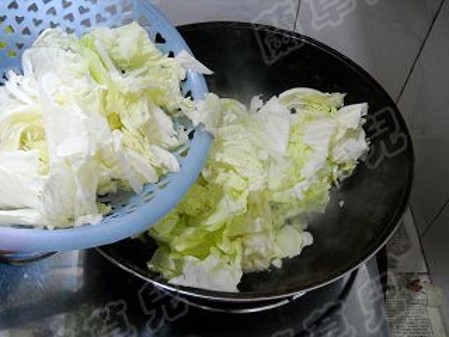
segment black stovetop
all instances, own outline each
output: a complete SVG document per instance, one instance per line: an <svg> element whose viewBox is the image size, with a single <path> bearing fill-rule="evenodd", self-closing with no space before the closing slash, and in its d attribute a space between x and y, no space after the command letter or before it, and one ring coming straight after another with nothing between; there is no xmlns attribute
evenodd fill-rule
<svg viewBox="0 0 449 337"><path fill-rule="evenodd" d="M9 332L9 336L108 336L188 336L192 337L221 336L263 336L276 337L311 336L388 336L388 328L376 259L361 266L358 271L332 284L304 295L296 299L289 299L284 302L266 303L272 309L254 313L234 313L212 312L198 308L198 304L216 307L213 303L197 302L188 305L186 299L163 292L128 274L104 259L92 249L88 251L60 253L42 261L26 266L0 265L0 331Z"/></svg>

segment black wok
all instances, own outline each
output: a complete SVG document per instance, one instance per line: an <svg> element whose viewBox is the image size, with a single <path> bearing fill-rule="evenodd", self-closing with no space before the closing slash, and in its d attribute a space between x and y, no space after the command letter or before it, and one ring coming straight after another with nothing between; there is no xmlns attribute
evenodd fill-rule
<svg viewBox="0 0 449 337"><path fill-rule="evenodd" d="M259 273L245 275L239 287L241 293L228 293L173 286L169 285L158 275L147 270L146 264L155 248L154 244L150 247L137 240L128 240L100 248L100 252L109 259L138 276L167 289L202 298L229 301L258 301L285 297L315 289L336 280L357 267L377 252L393 234L406 208L412 183L414 158L411 140L404 121L393 101L377 82L366 72L349 59L325 45L307 37L268 27L242 23L205 23L181 27L181 32L197 58L216 72L207 79L210 91L247 102L254 94L263 94L266 99L293 87L310 87L326 92L347 92L345 103L369 102L369 116L365 129L371 140L370 151L366 163L359 165L356 171L339 189L332 192L332 199L325 213L315 218L309 226L315 240L314 245L304 250L300 256L284 262L282 268ZM338 204L344 199L344 207Z"/></svg>

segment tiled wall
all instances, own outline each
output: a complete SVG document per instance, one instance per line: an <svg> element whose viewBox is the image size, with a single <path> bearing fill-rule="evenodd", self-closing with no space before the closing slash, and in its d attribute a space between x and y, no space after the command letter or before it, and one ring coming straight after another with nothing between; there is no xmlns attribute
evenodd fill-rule
<svg viewBox="0 0 449 337"><path fill-rule="evenodd" d="M398 104L408 123L414 142L416 157L416 173L411 203L412 212L424 245L424 250L433 280L444 289L449 301L449 208L449 123L449 0L344 0L336 1L314 0L191 0L154 0L175 24L209 21L228 20L258 22L296 30L324 42L352 59L371 73L385 88ZM325 7L329 3L337 4L341 7ZM449 313L445 321L449 322Z"/></svg>
<svg viewBox="0 0 449 337"><path fill-rule="evenodd" d="M254 22L272 25L286 29L293 30L299 4L299 0L277 1L279 0L152 0L160 9L164 11L172 22L179 25L197 22L216 21L235 21Z"/></svg>
<svg viewBox="0 0 449 337"><path fill-rule="evenodd" d="M449 97L447 93L449 85L449 2L446 1L427 41L421 55L411 76L408 84L400 101L400 107L407 117L414 140L417 158L417 172L413 199L415 219L422 235L431 221L449 197L449 136Z"/></svg>
<svg viewBox="0 0 449 337"><path fill-rule="evenodd" d="M301 32L317 39L336 49L355 61L371 73L385 88L394 99L398 97L401 88L409 72L437 8L436 2L441 0L422 0L418 1L402 0L361 0L354 2L355 6L347 8L345 12L326 16L319 13L331 11L328 9L323 9L317 4L327 1L302 0L298 29Z"/></svg>
<svg viewBox="0 0 449 337"><path fill-rule="evenodd" d="M449 212L449 144L449 1L446 0L427 40L421 55L411 76L400 102L400 107L407 117L414 140L416 155L416 173L414 190L412 201L414 216L423 240L423 246L431 275L435 284L441 287L445 293L447 304L449 302ZM446 323L449 323L449 306L446 306Z"/></svg>

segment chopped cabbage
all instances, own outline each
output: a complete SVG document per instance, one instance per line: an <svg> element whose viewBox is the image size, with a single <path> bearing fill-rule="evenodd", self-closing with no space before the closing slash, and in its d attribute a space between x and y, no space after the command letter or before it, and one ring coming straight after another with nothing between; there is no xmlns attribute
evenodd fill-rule
<svg viewBox="0 0 449 337"><path fill-rule="evenodd" d="M237 287L243 273L260 271L272 267L282 267L282 258L291 258L300 254L303 249L313 243L312 234L306 231L307 224L305 214L313 212L323 212L329 200L329 191L334 184L351 173L368 147L362 126L367 104L343 106L344 95L339 93L329 94L306 88L295 88L273 98L265 103L257 96L253 98L249 108L234 100L220 98L213 94L196 104L194 109L186 113L196 125L202 124L215 138L207 163L199 179L176 209L148 231L160 246L147 265L150 269L160 273L172 284L222 291L238 291Z"/></svg>
<svg viewBox="0 0 449 337"><path fill-rule="evenodd" d="M162 174L180 171L179 162L171 151L186 143L188 139L186 132L175 125L173 116L192 109L193 101L182 96L180 83L186 76L186 68L193 66L200 70L206 69L190 55L181 54L180 59L164 55L150 39L148 33L135 22L119 28L98 27L79 38L73 34L68 34L57 28L44 31L22 57L23 76L9 71L6 84L0 88L0 225L29 225L49 228L78 226L86 223L95 224L102 220L103 213L111 210L108 206L97 202L97 196L124 190L140 192L145 184L157 182Z"/></svg>

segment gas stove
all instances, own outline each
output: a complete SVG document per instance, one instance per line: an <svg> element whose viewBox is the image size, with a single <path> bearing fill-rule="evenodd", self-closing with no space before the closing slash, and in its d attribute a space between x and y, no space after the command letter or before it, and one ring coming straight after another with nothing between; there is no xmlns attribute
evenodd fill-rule
<svg viewBox="0 0 449 337"><path fill-rule="evenodd" d="M94 250L60 253L38 262L22 266L0 265L0 326L1 336L127 336L171 336L175 337L242 336L290 337L295 336L388 336L388 326L378 264L375 258L363 265L356 271L333 283L312 292L273 302L234 305L195 300L160 290L120 269L106 260Z"/></svg>

